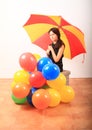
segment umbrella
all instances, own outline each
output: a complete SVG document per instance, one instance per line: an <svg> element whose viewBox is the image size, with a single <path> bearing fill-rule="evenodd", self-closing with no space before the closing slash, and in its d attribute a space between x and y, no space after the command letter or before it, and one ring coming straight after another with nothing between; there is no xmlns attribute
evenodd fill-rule
<svg viewBox="0 0 92 130"><path fill-rule="evenodd" d="M49 37L48 32L50 28L55 27L59 28L61 36L61 38L65 44L64 58L65 57L71 59L76 56L82 53L86 53L85 47L84 36L83 32L78 28L69 23L65 20L64 19L63 17L59 16L49 16L45 15L31 14L30 18L27 21L24 25L25 26L23 26L26 31L28 34L30 38L32 43L35 44L41 48L45 50L47 50L48 46L51 42L50 38Z"/></svg>

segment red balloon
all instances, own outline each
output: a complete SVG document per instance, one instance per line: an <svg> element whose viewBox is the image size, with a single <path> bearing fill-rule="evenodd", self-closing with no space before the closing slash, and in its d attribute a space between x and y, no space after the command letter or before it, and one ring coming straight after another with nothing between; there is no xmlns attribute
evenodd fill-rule
<svg viewBox="0 0 92 130"><path fill-rule="evenodd" d="M36 90L32 96L32 102L34 106L38 109L44 109L48 107L50 103L50 101L51 99L49 94L47 90L45 89L40 89Z"/></svg>
<svg viewBox="0 0 92 130"><path fill-rule="evenodd" d="M29 81L31 86L36 87L34 88L39 88L43 86L46 82L46 80L40 71L34 71L31 75L30 73Z"/></svg>
<svg viewBox="0 0 92 130"><path fill-rule="evenodd" d="M16 83L12 88L12 92L15 97L18 98L24 98L29 94L30 90L29 85L28 85L24 83Z"/></svg>
<svg viewBox="0 0 92 130"><path fill-rule="evenodd" d="M34 55L28 52L26 53L24 53L20 56L19 61L20 66L25 70L30 72L34 71L37 65L37 61Z"/></svg>

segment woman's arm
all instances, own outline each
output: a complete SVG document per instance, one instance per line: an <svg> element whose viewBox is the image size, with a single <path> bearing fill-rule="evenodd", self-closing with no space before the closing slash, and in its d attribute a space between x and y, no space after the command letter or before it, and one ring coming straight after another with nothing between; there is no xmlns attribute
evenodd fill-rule
<svg viewBox="0 0 92 130"><path fill-rule="evenodd" d="M46 51L47 56L48 54L49 56L50 51L48 48Z"/></svg>
<svg viewBox="0 0 92 130"><path fill-rule="evenodd" d="M55 53L53 48L51 47L53 46L49 46L48 49L51 51L52 55L53 58L55 62L58 62L62 56L64 51L65 47L63 44L59 49L58 54L57 52L57 56Z"/></svg>

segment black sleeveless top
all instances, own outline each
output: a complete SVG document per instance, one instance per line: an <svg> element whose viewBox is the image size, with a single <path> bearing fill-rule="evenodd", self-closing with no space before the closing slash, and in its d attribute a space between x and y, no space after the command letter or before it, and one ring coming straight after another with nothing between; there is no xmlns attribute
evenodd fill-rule
<svg viewBox="0 0 92 130"><path fill-rule="evenodd" d="M52 61L54 63L60 68L60 72L64 71L63 70L63 64L62 59L64 56L63 54L62 56L58 62L55 62L52 56L51 50L48 56ZM56 49L55 44L51 43L53 44L50 44L54 50L56 55L57 55L59 48L57 48Z"/></svg>

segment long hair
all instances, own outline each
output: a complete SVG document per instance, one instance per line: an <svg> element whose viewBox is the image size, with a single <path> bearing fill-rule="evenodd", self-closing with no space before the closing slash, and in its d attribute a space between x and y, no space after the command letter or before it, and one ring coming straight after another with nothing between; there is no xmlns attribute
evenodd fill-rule
<svg viewBox="0 0 92 130"><path fill-rule="evenodd" d="M58 28L54 27L52 28L47 32L50 33L52 31L54 33L58 36L58 40L56 44L55 43L55 48L60 48L63 44L65 46L64 42L60 39L60 32Z"/></svg>

